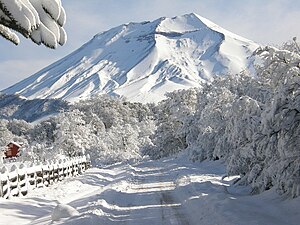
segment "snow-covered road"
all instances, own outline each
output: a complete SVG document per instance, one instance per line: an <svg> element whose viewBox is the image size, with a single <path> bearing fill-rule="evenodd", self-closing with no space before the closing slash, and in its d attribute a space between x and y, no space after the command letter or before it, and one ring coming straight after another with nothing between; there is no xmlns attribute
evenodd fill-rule
<svg viewBox="0 0 300 225"><path fill-rule="evenodd" d="M245 188L241 189L229 187L232 182L231 178L222 180L225 170L224 165L219 162L192 163L181 160L170 159L162 161L146 161L141 163L119 164L103 168L93 168L87 171L84 175L57 183L48 188L39 189L22 198L15 198L8 200L0 199L0 224L132 224L145 225L164 224L185 225L190 224L219 225L278 225L299 224L300 218L299 208L300 204L300 199L285 199L270 191L260 195L250 196ZM67 204L77 209L80 215L54 222L51 221L51 214L54 208L58 203Z"/></svg>

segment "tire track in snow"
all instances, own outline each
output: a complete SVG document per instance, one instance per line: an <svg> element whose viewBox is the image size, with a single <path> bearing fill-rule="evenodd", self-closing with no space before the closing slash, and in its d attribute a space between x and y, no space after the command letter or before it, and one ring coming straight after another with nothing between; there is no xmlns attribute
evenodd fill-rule
<svg viewBox="0 0 300 225"><path fill-rule="evenodd" d="M190 224L186 216L183 212L181 204L178 204L170 193L164 192L161 193L160 203L162 207L162 222L163 224L178 225L188 225ZM166 208L165 205L166 205L170 206Z"/></svg>

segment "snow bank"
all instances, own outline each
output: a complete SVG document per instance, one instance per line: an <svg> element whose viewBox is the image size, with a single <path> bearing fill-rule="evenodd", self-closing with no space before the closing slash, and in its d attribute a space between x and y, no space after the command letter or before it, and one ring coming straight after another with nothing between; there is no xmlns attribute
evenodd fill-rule
<svg viewBox="0 0 300 225"><path fill-rule="evenodd" d="M52 222L53 221L57 221L64 218L68 218L70 217L79 215L79 212L74 208L68 205L60 204L58 204L54 209L51 215Z"/></svg>

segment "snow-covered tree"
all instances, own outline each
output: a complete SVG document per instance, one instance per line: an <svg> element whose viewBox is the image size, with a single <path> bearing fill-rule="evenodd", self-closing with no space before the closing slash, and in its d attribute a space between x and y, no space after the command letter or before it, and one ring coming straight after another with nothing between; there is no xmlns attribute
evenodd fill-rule
<svg viewBox="0 0 300 225"><path fill-rule="evenodd" d="M173 155L183 150L187 147L186 137L187 133L185 124L189 122L189 118L195 112L197 99L197 89L190 89L188 90L181 90L166 94L167 99L159 103L157 107L157 111L156 120L157 128L154 133L151 137L153 146L151 145L144 149L145 154L149 155L153 158L159 158Z"/></svg>
<svg viewBox="0 0 300 225"><path fill-rule="evenodd" d="M300 46L299 42L298 42L296 37L294 37L293 40L288 41L284 43L283 44L280 48L280 49L285 50L287 50L294 53L299 54L300 54Z"/></svg>
<svg viewBox="0 0 300 225"><path fill-rule="evenodd" d="M228 111L228 121L224 133L227 143L230 144L228 149L218 150L227 157L228 165L228 173L236 175L243 175L250 171L253 166L259 161L261 160L261 152L257 152L257 141L255 138L260 132L261 117L262 111L261 106L259 102L247 96L242 96L234 101Z"/></svg>
<svg viewBox="0 0 300 225"><path fill-rule="evenodd" d="M34 127L29 123L25 122L27 121L14 119L9 121L7 127L14 135L19 136L24 136L29 135L30 130Z"/></svg>
<svg viewBox="0 0 300 225"><path fill-rule="evenodd" d="M283 193L288 193L294 196L300 196L300 173L299 175L300 159L299 149L300 141L299 140L300 126L300 55L292 52L269 47L260 50L259 54L265 58L265 63L263 67L262 74L270 74L272 80L272 84L274 92L274 96L272 100L268 102L262 115L262 132L263 136L260 141L258 147L263 159L263 167L256 167L257 175L252 181L253 186L259 191L269 189L274 186Z"/></svg>
<svg viewBox="0 0 300 225"><path fill-rule="evenodd" d="M75 156L81 155L85 153L85 151L90 143L90 133L91 129L85 122L82 118L83 114L78 110L73 110L73 111L61 113L57 119L57 128L55 132L55 141L54 146L57 154L63 154L70 157Z"/></svg>
<svg viewBox="0 0 300 225"><path fill-rule="evenodd" d="M66 15L61 3L61 0L0 0L0 35L17 45L21 41L13 31L13 30L23 35L24 37L29 38L35 43L39 45L42 44L50 48L56 48L58 44L63 45L66 41L67 38L66 33L63 27L66 20Z"/></svg>
<svg viewBox="0 0 300 225"><path fill-rule="evenodd" d="M55 134L57 123L57 119L53 117L50 118L37 124L30 130L29 134L30 136L30 142L32 143L34 142L42 144L43 143L46 145L50 145L54 143L55 139Z"/></svg>
<svg viewBox="0 0 300 225"><path fill-rule="evenodd" d="M92 138L91 145L86 151L90 154L93 162L97 165L129 160L141 158L141 154L140 149L145 145L150 143L149 137L153 132L155 126L154 125L152 113L148 106L138 103L132 103L108 96L103 96L83 101L77 104L74 108L79 109L83 115L82 117L91 130L90 138Z"/></svg>
<svg viewBox="0 0 300 225"><path fill-rule="evenodd" d="M9 142L13 140L14 136L7 128L8 122L7 120L0 120L0 151L3 151L6 147L6 146Z"/></svg>
<svg viewBox="0 0 300 225"><path fill-rule="evenodd" d="M202 160L222 157L227 148L223 145L219 144L223 137L225 129L228 119L228 112L235 95L230 92L225 86L226 85L220 86L213 83L211 84L206 84L198 91L197 98L196 110L192 118L190 118L190 122L185 124L187 132L187 136L186 138L188 147L187 148L191 158L193 161L198 160L202 161Z"/></svg>

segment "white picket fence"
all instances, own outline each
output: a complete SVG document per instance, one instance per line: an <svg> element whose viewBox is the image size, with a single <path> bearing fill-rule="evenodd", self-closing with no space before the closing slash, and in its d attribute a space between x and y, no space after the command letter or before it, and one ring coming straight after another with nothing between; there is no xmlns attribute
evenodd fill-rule
<svg viewBox="0 0 300 225"><path fill-rule="evenodd" d="M49 186L55 182L59 182L68 177L76 176L83 173L86 169L90 167L90 160L85 156L80 157L76 157L57 161L53 161L41 163L16 163L11 166L3 166L0 170L0 197L6 198L6 199L12 196L25 196L30 191L38 188L45 187Z"/></svg>

